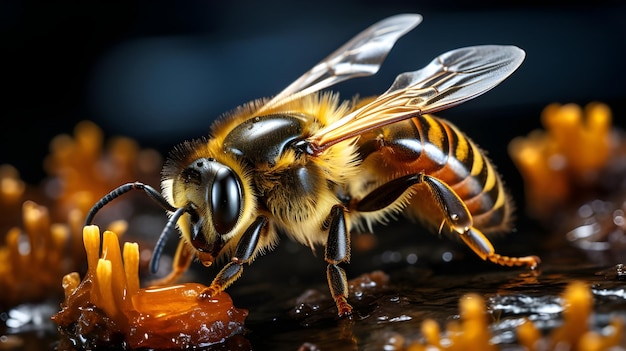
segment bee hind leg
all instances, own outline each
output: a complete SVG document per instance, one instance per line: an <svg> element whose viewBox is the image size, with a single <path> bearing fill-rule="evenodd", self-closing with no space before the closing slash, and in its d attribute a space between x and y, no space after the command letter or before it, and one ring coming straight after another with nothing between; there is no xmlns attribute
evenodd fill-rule
<svg viewBox="0 0 626 351"><path fill-rule="evenodd" d="M264 216L258 216L254 222L247 228L237 245L234 255L229 263L223 267L208 287L201 292L200 298L210 298L219 294L239 278L243 271L243 264L248 263L254 256L260 238L267 230L268 218Z"/></svg>
<svg viewBox="0 0 626 351"><path fill-rule="evenodd" d="M473 226L473 217L462 200L455 191L442 181L434 177L420 173L407 175L397 178L382 185L371 192L356 204L356 210L362 212L374 211L382 209L390 205L403 195L410 187L416 184L425 184L429 188L445 217L442 227L447 225L462 238L465 243L481 258L503 266L527 266L533 269L537 267L541 260L536 256L516 257L503 256L496 253L493 246L483 233Z"/></svg>
<svg viewBox="0 0 626 351"><path fill-rule="evenodd" d="M484 260L488 260L499 265L506 266L527 266L532 269L536 268L541 260L536 256L514 257L504 256L496 253L494 247L485 235L479 230L473 226L473 217L462 200L455 191L446 184L435 177L424 175L422 181L427 184L443 210L447 223L476 254Z"/></svg>
<svg viewBox="0 0 626 351"><path fill-rule="evenodd" d="M397 200L412 186L421 182L422 178L422 174L410 174L392 180L383 184L369 193L363 198L358 201L355 206L356 211L361 212L371 212L383 209L389 206Z"/></svg>
<svg viewBox="0 0 626 351"><path fill-rule="evenodd" d="M360 212L370 212L380 210L389 206L402 197L409 188L416 184L425 184L430 190L437 202L438 206L442 208L446 223L450 225L455 232L462 233L472 227L472 216L462 200L459 197L449 186L437 178L421 173L415 173L406 175L392 180L380 186L371 192L356 204L356 210Z"/></svg>
<svg viewBox="0 0 626 351"><path fill-rule="evenodd" d="M341 263L347 263L350 259L350 240L349 231L346 219L345 207L342 205L334 205L329 216L328 240L325 249L325 259L328 264L327 269L327 279L331 294L337 306L339 317L346 317L352 314L352 306L347 302L348 290L348 285L345 270L338 265Z"/></svg>
<svg viewBox="0 0 626 351"><path fill-rule="evenodd" d="M539 257L535 256L514 257L504 256L496 253L493 246L485 235L476 228L470 228L468 231L460 235L461 239L480 257L484 260L488 260L499 265L506 266L526 266L534 270L540 263Z"/></svg>

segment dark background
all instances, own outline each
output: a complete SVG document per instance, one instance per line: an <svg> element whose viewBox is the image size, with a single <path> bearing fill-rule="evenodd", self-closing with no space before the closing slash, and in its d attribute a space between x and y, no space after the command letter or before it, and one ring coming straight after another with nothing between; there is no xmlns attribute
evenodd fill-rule
<svg viewBox="0 0 626 351"><path fill-rule="evenodd" d="M510 188L518 208L523 209L522 182L506 151L509 141L538 127L541 110L551 102L587 104L592 101L604 101L613 108L616 125L626 125L626 5L621 1L596 1L577 6L548 2L532 7L529 2L511 1L498 5L484 1L416 0L283 2L275 1L250 1L50 2L25 2L0 0L0 116L4 122L0 132L0 163L14 164L29 183L37 183L44 175L42 164L51 138L60 133L71 133L78 120L90 119L102 127L107 136L126 135L137 139L143 147L156 148L165 153L181 141L206 135L213 120L226 111L255 98L273 95L360 31L384 17L408 11L423 14L423 22L399 41L376 76L352 80L336 87L346 99L357 93L366 95L383 93L399 73L419 69L441 53L459 47L482 44L514 44L526 50L527 58L519 70L495 89L476 99L439 114L456 124L489 153ZM230 290L239 306L253 309L248 322L254 345L289 344L281 349L295 349L304 340L331 339L336 329L320 328L322 337L311 337L311 329L298 329L291 318L277 328L273 318L285 303L280 298L298 296L304 289L296 284L315 276L314 283L325 292L325 265L319 252L316 258L304 247L284 239L279 248L285 255L268 255L258 260ZM436 246L407 241L385 246L403 253L419 253L421 258L439 255L450 247L433 235ZM366 261L367 251L359 257L354 253L349 277L376 269L393 270L376 260ZM442 269L480 273L488 264L446 266ZM522 229L513 243L534 244ZM382 229L378 241L403 240L401 235L385 235ZM445 291L456 294L454 287L476 285L463 279ZM288 280L292 288L283 283L270 287L262 282ZM213 278L216 271L198 270L206 280ZM487 292L500 281L485 285L485 280L478 280ZM523 248L516 251L525 254L540 252ZM433 286L426 296L431 303ZM366 324L360 333L371 333ZM405 238L414 233L404 228ZM408 278L414 286L416 273ZM544 284L537 289L550 293ZM447 302L457 299L444 295ZM302 334L288 334L293 329Z"/></svg>
<svg viewBox="0 0 626 351"><path fill-rule="evenodd" d="M44 174L41 163L52 137L60 133L71 133L76 122L83 119L93 120L104 129L107 136L123 134L134 137L145 147L154 147L165 153L178 142L206 134L213 119L228 110L252 99L275 94L324 57L367 26L385 17L402 12L417 12L424 16L423 23L399 41L376 76L346 82L336 87L346 99L357 93L366 95L383 93L398 73L422 67L439 54L458 47L481 44L514 44L526 50L527 60L513 76L486 95L440 114L458 125L480 145L487 149L506 179L515 186L519 180L505 149L510 139L538 127L541 109L550 102L574 102L582 104L597 100L610 103L618 124L623 120L626 97L626 6L619 2L597 1L580 6L561 6L551 2L534 8L523 2L495 5L487 2L425 1L324 1L281 3L277 1L211 2L207 1L97 2L0 2L0 81L2 85L0 112L5 122L0 140L0 163L14 164L29 183L38 182Z"/></svg>

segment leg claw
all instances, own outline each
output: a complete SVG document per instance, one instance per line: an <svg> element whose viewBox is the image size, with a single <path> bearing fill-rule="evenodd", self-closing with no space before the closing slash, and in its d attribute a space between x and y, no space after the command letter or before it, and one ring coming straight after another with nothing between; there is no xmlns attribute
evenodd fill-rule
<svg viewBox="0 0 626 351"><path fill-rule="evenodd" d="M336 296L335 299L336 304L338 311L338 317L341 318L346 318L351 316L352 314L352 306L349 304L344 296Z"/></svg>
<svg viewBox="0 0 626 351"><path fill-rule="evenodd" d="M199 297L201 299L210 299L215 297L221 292L219 289L212 286L207 287L207 288L200 292Z"/></svg>

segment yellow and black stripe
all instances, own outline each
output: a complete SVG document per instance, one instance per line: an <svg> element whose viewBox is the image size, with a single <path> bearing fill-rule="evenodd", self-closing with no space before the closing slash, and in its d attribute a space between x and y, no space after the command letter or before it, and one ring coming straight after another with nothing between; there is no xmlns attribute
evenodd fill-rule
<svg viewBox="0 0 626 351"><path fill-rule="evenodd" d="M437 178L449 186L465 204L473 217L475 227L487 232L494 231L503 231L509 229L512 207L500 177L492 164L476 144L451 123L431 115L420 115L411 119L379 128L361 137L359 144L359 151L365 165L369 157L380 157L384 161L386 177L393 178L412 173L422 173ZM417 186L407 211L435 225L440 224L441 210L431 208L433 204L424 199L429 197L426 192L422 192Z"/></svg>

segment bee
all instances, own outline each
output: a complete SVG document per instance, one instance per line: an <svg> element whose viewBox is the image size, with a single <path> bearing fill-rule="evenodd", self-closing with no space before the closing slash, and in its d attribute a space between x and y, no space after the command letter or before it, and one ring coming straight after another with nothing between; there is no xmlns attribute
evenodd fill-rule
<svg viewBox="0 0 626 351"><path fill-rule="evenodd" d="M85 223L90 224L98 210L119 196L133 189L143 190L170 215L154 249L150 267L155 273L166 240L178 229L181 234L171 273L158 283L172 283L185 272L195 258L208 267L219 257L230 258L200 297L209 298L222 292L240 277L246 264L275 247L280 234L312 248L323 244L328 284L340 317L349 316L353 309L347 300L348 284L343 266L350 262L350 232L359 228L371 229L374 224L383 223L400 214L420 220L437 232L457 236L481 258L500 265L536 267L540 261L537 256L511 257L498 254L484 233L503 232L511 229L511 202L499 175L482 151L454 125L431 114L479 96L494 87L514 72L525 58L525 52L518 47L489 45L460 48L440 55L421 70L399 74L387 92L375 98L340 101L338 95L323 90L348 79L375 74L397 40L420 23L423 18L417 14L401 14L384 19L361 32L272 98L253 101L226 114L215 122L208 137L183 142L171 151L162 170L162 193L141 182L124 184L101 199L88 214Z"/></svg>

